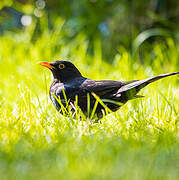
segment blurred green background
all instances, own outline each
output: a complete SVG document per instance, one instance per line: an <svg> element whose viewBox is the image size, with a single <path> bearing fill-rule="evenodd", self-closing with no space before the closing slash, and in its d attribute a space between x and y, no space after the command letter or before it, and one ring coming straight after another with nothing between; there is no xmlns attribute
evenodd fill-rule
<svg viewBox="0 0 179 180"><path fill-rule="evenodd" d="M144 48L151 52L153 48L152 45L155 41L165 41L165 37L172 37L176 43L179 42L179 3L175 0L122 0L81 0L77 1L73 0L15 0L2 0L0 3L0 30L2 35L5 31L10 31L16 33L23 31L29 26L33 26L33 34L31 38L33 42L37 41L42 35L45 29L51 31L61 23L57 21L63 21L62 30L64 44L72 41L80 34L84 34L86 39L89 41L87 53L94 54L94 41L100 39L101 42L103 58L108 61L112 61L112 57L119 51L118 47L122 45L133 54L140 46L140 49Z"/></svg>
<svg viewBox="0 0 179 180"><path fill-rule="evenodd" d="M179 113L179 82L178 76L169 77L146 87L138 94L145 95L145 98L130 101L119 110L104 117L98 122L93 123L84 117L80 118L64 117L56 111L49 99L49 87L52 80L50 72L36 64L40 61L51 61L59 59L70 60L77 66L84 76L97 80L107 79L116 80L127 80L142 79L168 72L179 71L179 2L174 0L70 0L0 0L0 179L67 179L82 180L91 179L154 180L179 180L179 135L178 131Z"/></svg>

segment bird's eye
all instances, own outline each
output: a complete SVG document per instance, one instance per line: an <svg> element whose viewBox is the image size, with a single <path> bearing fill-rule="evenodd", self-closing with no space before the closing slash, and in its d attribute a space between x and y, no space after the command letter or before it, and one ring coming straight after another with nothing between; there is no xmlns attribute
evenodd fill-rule
<svg viewBox="0 0 179 180"><path fill-rule="evenodd" d="M59 67L61 69L63 69L65 67L64 64L60 64Z"/></svg>

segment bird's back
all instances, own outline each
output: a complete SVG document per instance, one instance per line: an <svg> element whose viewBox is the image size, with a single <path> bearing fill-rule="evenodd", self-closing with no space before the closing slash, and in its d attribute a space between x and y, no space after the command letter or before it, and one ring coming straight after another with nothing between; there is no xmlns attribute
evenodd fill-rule
<svg viewBox="0 0 179 180"><path fill-rule="evenodd" d="M64 107L65 106L66 107L68 101L69 105L71 102L74 106L75 99L78 98L78 105L82 110L85 114L87 111L89 105L91 110L92 110L96 101L96 99L92 93L96 94L99 98L107 100L107 99L112 101L108 101L104 102L105 105L113 111L116 111L121 105L114 103L113 101L121 102L122 103L126 103L123 99L122 102L120 96L116 94L118 91L125 83L121 81L107 81L109 80L101 81L96 81L82 77L79 78L77 78L72 82L60 83L56 82L55 84L53 83L50 89L50 97L53 103L58 110L60 109L60 105L57 99L60 98L61 101ZM99 102L96 111L96 113L101 115L102 111L104 108ZM88 97L90 101L90 106L88 103Z"/></svg>

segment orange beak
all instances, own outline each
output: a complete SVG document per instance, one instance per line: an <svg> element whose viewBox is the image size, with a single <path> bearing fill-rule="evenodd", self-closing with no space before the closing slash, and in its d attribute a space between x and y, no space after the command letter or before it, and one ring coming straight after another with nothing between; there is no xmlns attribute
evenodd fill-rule
<svg viewBox="0 0 179 180"><path fill-rule="evenodd" d="M52 69L56 68L52 66L52 64L51 66L49 62L40 62L39 64L52 70Z"/></svg>

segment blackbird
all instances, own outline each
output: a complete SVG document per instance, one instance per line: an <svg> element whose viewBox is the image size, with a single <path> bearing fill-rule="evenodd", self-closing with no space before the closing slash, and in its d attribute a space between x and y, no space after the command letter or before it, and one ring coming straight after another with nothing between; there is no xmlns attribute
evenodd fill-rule
<svg viewBox="0 0 179 180"><path fill-rule="evenodd" d="M71 62L67 61L55 61L50 63L48 62L41 62L40 65L44 66L51 70L54 78L53 82L51 85L49 94L52 101L57 110L61 112L62 105L65 107L69 106L73 109L75 109L74 103L77 96L78 105L85 115L89 114L89 109L91 113L95 104L97 97L99 97L102 103L97 103L95 114L97 114L98 118L102 117L105 111L106 107L112 111L116 111L124 104L129 100L145 96L136 95L140 90L149 84L153 82L168 76L179 74L179 72L175 72L163 74L150 78L144 80L124 81L114 81L110 80L98 81L93 80L83 77L77 68Z"/></svg>

